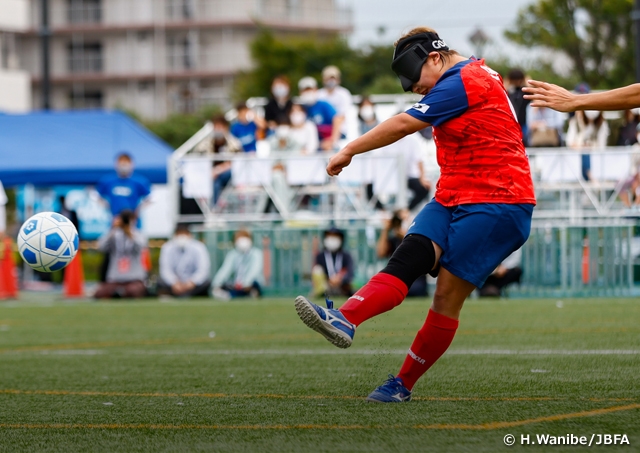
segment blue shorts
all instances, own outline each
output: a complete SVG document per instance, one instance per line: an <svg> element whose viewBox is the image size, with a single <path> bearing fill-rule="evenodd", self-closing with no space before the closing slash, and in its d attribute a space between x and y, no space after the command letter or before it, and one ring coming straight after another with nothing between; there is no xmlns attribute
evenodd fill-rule
<svg viewBox="0 0 640 453"><path fill-rule="evenodd" d="M451 207L445 207L433 198L418 214L409 229L406 235L415 234L425 236L440 246L443 252L440 261L441 267L481 289L486 279L504 259L524 244L529 237L534 204L468 204Z"/></svg>

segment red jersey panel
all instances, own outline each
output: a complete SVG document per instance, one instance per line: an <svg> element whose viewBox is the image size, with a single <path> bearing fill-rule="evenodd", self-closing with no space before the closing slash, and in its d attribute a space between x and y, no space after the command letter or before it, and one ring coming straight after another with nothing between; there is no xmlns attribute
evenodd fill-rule
<svg viewBox="0 0 640 453"><path fill-rule="evenodd" d="M536 204L529 163L522 140L522 133L499 74L484 65L484 60L467 60L446 71L433 88L425 97L406 112L412 116L434 126L434 137L437 148L437 158L441 173L436 189L435 199L444 206L454 206L462 204L483 203Z"/></svg>

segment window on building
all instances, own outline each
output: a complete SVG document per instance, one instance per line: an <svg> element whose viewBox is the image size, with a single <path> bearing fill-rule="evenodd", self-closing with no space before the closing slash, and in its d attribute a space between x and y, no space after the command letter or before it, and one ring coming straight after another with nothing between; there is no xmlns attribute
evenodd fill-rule
<svg viewBox="0 0 640 453"><path fill-rule="evenodd" d="M193 0L166 0L166 13L168 18L176 20L183 19L190 19L195 16L194 11L194 7Z"/></svg>
<svg viewBox="0 0 640 453"><path fill-rule="evenodd" d="M68 22L72 24L91 23L97 23L101 22L102 16L102 0L67 0L68 10Z"/></svg>
<svg viewBox="0 0 640 453"><path fill-rule="evenodd" d="M102 43L77 43L71 42L68 46L68 64L69 72L74 73L87 73L102 72L103 68L103 60Z"/></svg>
<svg viewBox="0 0 640 453"><path fill-rule="evenodd" d="M168 68L175 70L179 70L190 69L194 67L194 59L193 59L191 42L187 36L181 37L170 37L167 41L167 48Z"/></svg>
<svg viewBox="0 0 640 453"><path fill-rule="evenodd" d="M98 109L103 108L103 93L98 90L93 91L91 90L85 91L84 89L79 91L71 91L69 95L69 104L72 109Z"/></svg>

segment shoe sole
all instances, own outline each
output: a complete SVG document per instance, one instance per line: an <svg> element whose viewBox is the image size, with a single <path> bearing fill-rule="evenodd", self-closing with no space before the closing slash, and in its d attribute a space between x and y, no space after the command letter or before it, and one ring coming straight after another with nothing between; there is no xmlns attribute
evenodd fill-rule
<svg viewBox="0 0 640 453"><path fill-rule="evenodd" d="M378 403L399 403L408 402L412 399L411 398L404 400L400 401L398 400L384 401L368 397L364 400L367 402Z"/></svg>
<svg viewBox="0 0 640 453"><path fill-rule="evenodd" d="M295 300L295 307L298 315L303 322L310 328L324 336L329 342L338 347L345 349L351 346L352 340L345 333L323 321L307 299L302 296L298 296Z"/></svg>

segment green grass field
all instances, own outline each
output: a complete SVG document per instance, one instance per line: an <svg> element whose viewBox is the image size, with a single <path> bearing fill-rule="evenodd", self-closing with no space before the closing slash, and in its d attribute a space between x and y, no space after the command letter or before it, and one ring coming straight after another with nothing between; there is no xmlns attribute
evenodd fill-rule
<svg viewBox="0 0 640 453"><path fill-rule="evenodd" d="M640 301L627 299L536 300L470 300L463 311L460 330L450 350L416 386L412 403L387 405L366 403L363 398L391 373L396 373L412 340L427 312L427 301L411 300L359 328L353 348L341 351L299 322L291 300L275 299L223 303L210 301L134 302L99 303L55 301L53 296L26 294L20 302L0 303L0 451L125 452L134 451L333 452L342 451L411 452L582 451L588 449L574 446L504 446L504 435L530 435L533 442L536 434L591 436L595 434L627 434L630 445L590 447L607 451L640 451Z"/></svg>

